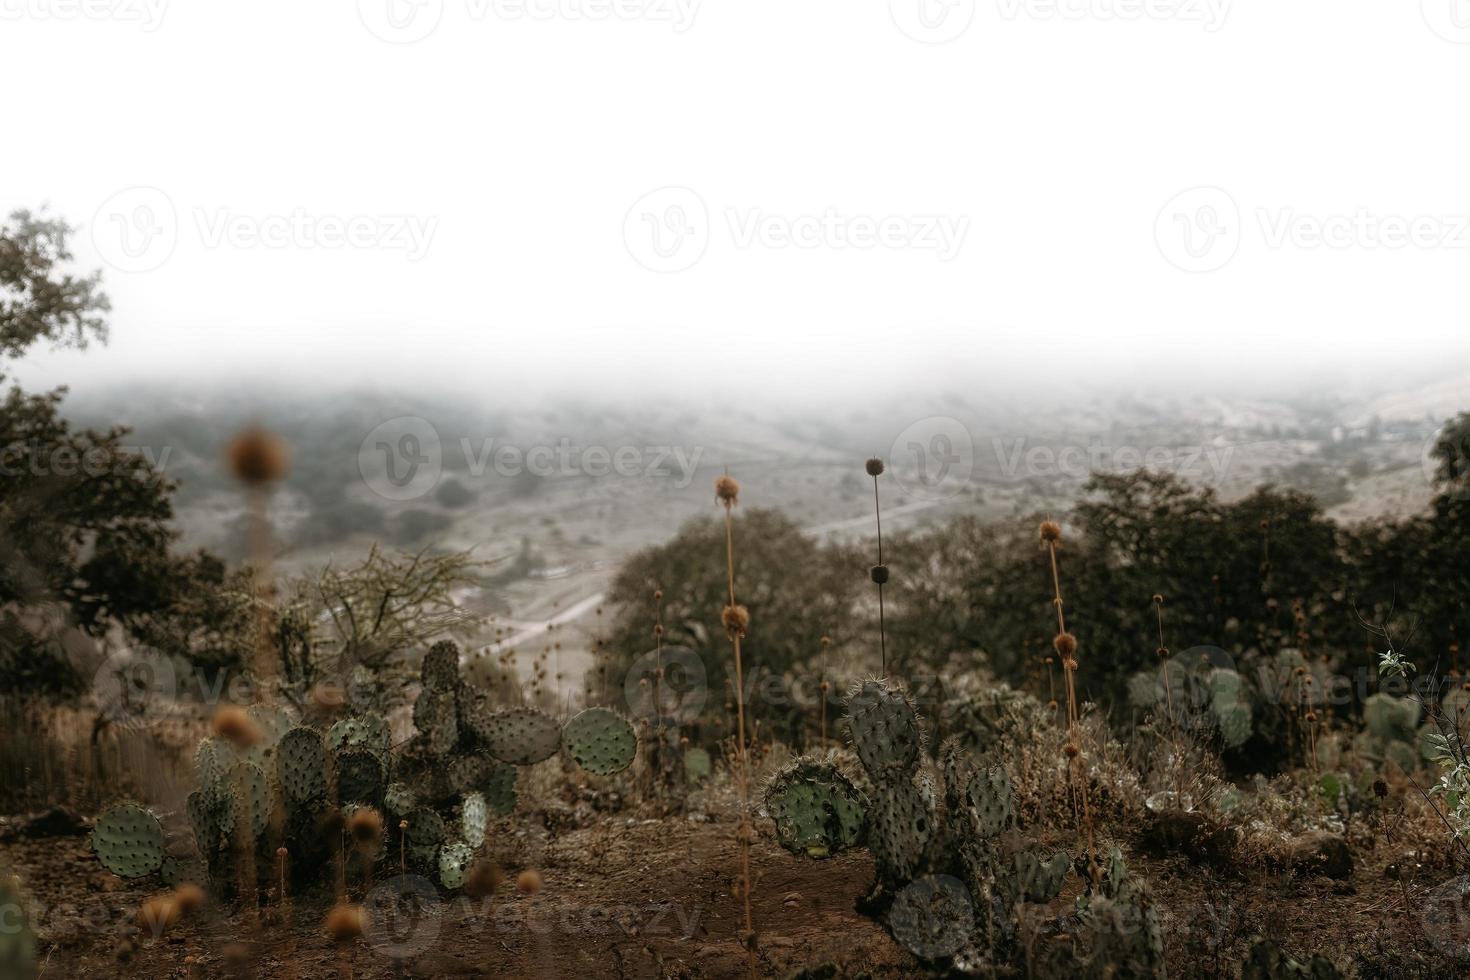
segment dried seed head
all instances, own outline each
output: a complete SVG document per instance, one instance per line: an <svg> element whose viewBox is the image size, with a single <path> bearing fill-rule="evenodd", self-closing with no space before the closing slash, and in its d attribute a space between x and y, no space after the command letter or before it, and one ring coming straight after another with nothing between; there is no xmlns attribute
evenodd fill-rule
<svg viewBox="0 0 1470 980"><path fill-rule="evenodd" d="M727 632L733 635L744 636L748 629L750 618L748 610L743 605L733 605L724 607L721 617L722 623Z"/></svg>
<svg viewBox="0 0 1470 980"><path fill-rule="evenodd" d="M1077 638L1071 633L1059 633L1054 637L1053 644L1058 654L1065 660L1074 656L1078 647Z"/></svg>
<svg viewBox="0 0 1470 980"><path fill-rule="evenodd" d="M737 503L740 489L739 483L727 474L717 478L715 482L715 489L717 500L722 504L728 507Z"/></svg>
<svg viewBox="0 0 1470 980"><path fill-rule="evenodd" d="M1157 605L1162 605L1164 601L1163 595L1155 593L1152 597L1152 602Z"/></svg>
<svg viewBox="0 0 1470 980"><path fill-rule="evenodd" d="M241 750L249 749L258 743L263 736L259 728L244 709L237 706L228 705L220 708L216 713L213 720L213 729L216 735L229 741Z"/></svg>
<svg viewBox="0 0 1470 980"><path fill-rule="evenodd" d="M885 469L885 465L882 459L874 457L867 460L865 464L866 473L870 476L875 478L881 475Z"/></svg>
<svg viewBox="0 0 1470 980"><path fill-rule="evenodd" d="M196 884L189 882L180 885L174 892L173 897L182 912L187 915L198 911L204 904L206 900L206 895L203 889Z"/></svg>
<svg viewBox="0 0 1470 980"><path fill-rule="evenodd" d="M871 567L870 572L870 576L873 582L879 585L887 584L889 577L889 570L887 566L879 564Z"/></svg>
<svg viewBox="0 0 1470 980"><path fill-rule="evenodd" d="M1047 706L1048 710L1055 711L1058 709L1058 702L1054 699L1048 702Z"/></svg>
<svg viewBox="0 0 1470 980"><path fill-rule="evenodd" d="M278 481L284 477L289 467L289 448L279 436L258 428L253 428L240 433L230 444L227 451L228 466L235 477L247 486L262 487Z"/></svg>
<svg viewBox="0 0 1470 980"><path fill-rule="evenodd" d="M832 641L830 637L824 634L820 638L819 642L822 647L829 647Z"/></svg>
<svg viewBox="0 0 1470 980"><path fill-rule="evenodd" d="M653 595L655 602L663 600L663 593L661 589L656 589Z"/></svg>
<svg viewBox="0 0 1470 980"><path fill-rule="evenodd" d="M348 830L351 837L360 845L365 846L373 844L380 840L383 832L383 824L381 815L375 809L366 808L355 811L348 822Z"/></svg>
<svg viewBox="0 0 1470 980"><path fill-rule="evenodd" d="M477 900L492 896L504 881L504 874L495 862L487 859L483 859L474 865L467 876L463 886L464 893L471 898Z"/></svg>
<svg viewBox="0 0 1470 980"><path fill-rule="evenodd" d="M820 684L820 689L824 694L830 690L830 684L826 681L822 681Z"/></svg>
<svg viewBox="0 0 1470 980"><path fill-rule="evenodd" d="M1169 648L1160 646L1156 651L1157 656L1161 659L1168 659L1170 655Z"/></svg>
<svg viewBox="0 0 1470 980"><path fill-rule="evenodd" d="M365 930L366 918L363 907L344 903L334 906L326 915L323 928L326 935L333 940L341 942L362 936Z"/></svg>
<svg viewBox="0 0 1470 980"><path fill-rule="evenodd" d="M1388 791L1388 786L1384 779L1380 778L1375 779L1373 785L1373 793L1379 798L1387 797Z"/></svg>
<svg viewBox="0 0 1470 980"><path fill-rule="evenodd" d="M664 628L662 624L656 624L654 628L654 635L660 637L664 635Z"/></svg>
<svg viewBox="0 0 1470 980"><path fill-rule="evenodd" d="M1304 717L1305 721L1309 724L1315 724L1319 718L1314 710L1308 710Z"/></svg>
<svg viewBox="0 0 1470 980"><path fill-rule="evenodd" d="M516 888L523 893L529 895L537 893L543 885L543 879L541 873L534 869L525 869L517 876Z"/></svg>
<svg viewBox="0 0 1470 980"><path fill-rule="evenodd" d="M1039 527L1039 533L1040 539L1043 543L1052 544L1060 543L1061 539L1061 527L1057 522L1050 520L1046 520L1041 523Z"/></svg>
<svg viewBox="0 0 1470 980"><path fill-rule="evenodd" d="M1064 754L1069 758L1076 758L1080 753L1080 747L1074 742L1068 741L1063 748Z"/></svg>

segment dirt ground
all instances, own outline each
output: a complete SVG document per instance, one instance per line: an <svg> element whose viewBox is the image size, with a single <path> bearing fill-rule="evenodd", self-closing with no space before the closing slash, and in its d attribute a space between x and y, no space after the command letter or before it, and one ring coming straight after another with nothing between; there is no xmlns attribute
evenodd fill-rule
<svg viewBox="0 0 1470 980"><path fill-rule="evenodd" d="M744 975L747 963L739 942L741 908L732 886L739 865L730 825L675 817L662 821L611 818L549 839L504 839L502 851L532 857L545 882L536 895L519 894L512 885L518 866L506 861L510 879L489 899L426 897L415 917L372 916L364 938L339 946L322 935L321 923L332 896L309 893L293 898L287 927L277 907L267 906L256 924L236 911L209 907L157 939L145 938L128 961L119 961L117 935L155 888L131 887L100 868L81 834L0 842L0 866L22 877L42 936L43 978L104 977L426 978L431 977L726 977ZM1430 890L1447 876L1434 862L1387 846L1356 854L1354 871L1347 879L1212 871L1178 859L1131 854L1132 866L1151 881L1164 928L1172 977L1233 976L1252 936L1273 937L1292 953L1321 952L1361 976L1450 976L1425 933ZM798 860L763 834L753 849L758 974L783 978L810 969L818 976L912 977L920 967L855 906L873 880L872 862L862 849L827 861ZM423 885L379 880L365 903L383 909L382 899ZM1053 906L1061 912L1077 890L1075 883ZM1444 926L1430 926L1429 933L1444 938Z"/></svg>

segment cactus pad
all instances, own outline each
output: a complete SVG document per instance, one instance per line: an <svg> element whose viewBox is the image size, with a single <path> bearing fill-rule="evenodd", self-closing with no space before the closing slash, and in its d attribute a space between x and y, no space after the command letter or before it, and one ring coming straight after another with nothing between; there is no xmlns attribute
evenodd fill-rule
<svg viewBox="0 0 1470 980"><path fill-rule="evenodd" d="M385 776L382 761L373 752L365 750L343 752L337 759L337 779L339 800L343 803L353 802L375 804L381 799L385 788Z"/></svg>
<svg viewBox="0 0 1470 980"><path fill-rule="evenodd" d="M846 718L848 734L864 767L875 780L916 771L922 745L922 734L914 706L902 689L884 680L869 680L854 688L846 700Z"/></svg>
<svg viewBox="0 0 1470 980"><path fill-rule="evenodd" d="M415 795L410 787L403 783L396 782L389 785L384 794L384 803L386 811L393 817L401 819L417 808L417 803Z"/></svg>
<svg viewBox="0 0 1470 980"><path fill-rule="evenodd" d="M270 824L273 808L272 794L269 782L260 768L249 762L239 762L232 768L226 778L234 800L235 833L247 833L257 839L264 835Z"/></svg>
<svg viewBox="0 0 1470 980"><path fill-rule="evenodd" d="M480 737L484 740L491 755L504 762L520 766L537 764L556 754L561 744L561 727L554 718L540 711L529 708L514 708L493 713Z"/></svg>
<svg viewBox="0 0 1470 980"><path fill-rule="evenodd" d="M407 858L414 866L422 870L436 869L439 851L445 840L446 830L443 819L435 812L426 808L414 811L406 818L409 824L404 841Z"/></svg>
<svg viewBox="0 0 1470 980"><path fill-rule="evenodd" d="M439 880L445 888L456 889L462 886L466 875L473 861L474 851L470 845L460 840L445 844L439 851L438 858Z"/></svg>
<svg viewBox="0 0 1470 980"><path fill-rule="evenodd" d="M890 884L912 879L921 866L933 836L935 817L935 804L932 788L923 777L881 782L874 786L872 802L869 810L867 840L881 878Z"/></svg>
<svg viewBox="0 0 1470 980"><path fill-rule="evenodd" d="M108 870L125 879L137 879L159 870L165 857L163 830L157 818L150 812L135 804L121 804L111 808L98 817L92 835L92 843L99 860Z"/></svg>
<svg viewBox="0 0 1470 980"><path fill-rule="evenodd" d="M367 714L353 718L343 719L332 726L327 735L327 745L334 752L340 753L350 750L364 750L371 751L382 759L386 759L391 742L391 736L386 720L377 715Z"/></svg>
<svg viewBox="0 0 1470 980"><path fill-rule="evenodd" d="M1219 725L1222 742L1226 748L1237 748L1249 740L1252 733L1252 713L1250 705L1245 702L1239 702L1217 710L1216 717Z"/></svg>
<svg viewBox="0 0 1470 980"><path fill-rule="evenodd" d="M1004 832L1009 826L1012 814L1012 787L1007 770L1001 765L977 770L972 773L965 790L964 800L975 831L983 838L993 838Z"/></svg>
<svg viewBox="0 0 1470 980"><path fill-rule="evenodd" d="M1048 902L1060 892L1071 865L1071 860L1065 852L1057 852L1044 861L1029 851L1022 851L1015 856L1016 884L1020 895L1031 901L1042 903Z"/></svg>
<svg viewBox="0 0 1470 980"><path fill-rule="evenodd" d="M620 772L628 768L636 757L638 740L632 724L608 708L592 707L581 712L568 721L562 732L562 741L576 763L587 772L604 775Z"/></svg>
<svg viewBox="0 0 1470 980"><path fill-rule="evenodd" d="M421 670L421 680L425 692L435 691L453 695L460 679L460 653L457 645L450 641L442 641L432 645L423 658Z"/></svg>
<svg viewBox="0 0 1470 980"><path fill-rule="evenodd" d="M710 778L713 771L713 760L708 751L698 746L690 746L685 750L683 759L686 778L691 785L696 785Z"/></svg>
<svg viewBox="0 0 1470 980"><path fill-rule="evenodd" d="M281 738L277 758L279 778L284 799L290 805L299 807L326 798L327 790L324 743L321 735L311 728L299 727L290 730Z"/></svg>
<svg viewBox="0 0 1470 980"><path fill-rule="evenodd" d="M888 925L896 941L920 960L935 960L954 956L968 945L975 927L974 906L970 892L959 879L946 875L930 875L915 880L898 892L888 912Z"/></svg>
<svg viewBox="0 0 1470 980"><path fill-rule="evenodd" d="M458 715L454 692L425 687L414 704L413 717L415 726L420 733L425 747L431 755L445 755L452 751L459 740Z"/></svg>
<svg viewBox="0 0 1470 980"><path fill-rule="evenodd" d="M485 797L479 793L470 793L463 801L460 814L461 833L466 843L473 847L477 847L484 842L488 826L489 810Z"/></svg>
<svg viewBox="0 0 1470 980"><path fill-rule="evenodd" d="M778 840L789 851L815 858L825 858L856 844L862 835L867 802L853 784L833 764L804 758L795 760L777 772L768 785L765 796L766 810L775 822Z"/></svg>

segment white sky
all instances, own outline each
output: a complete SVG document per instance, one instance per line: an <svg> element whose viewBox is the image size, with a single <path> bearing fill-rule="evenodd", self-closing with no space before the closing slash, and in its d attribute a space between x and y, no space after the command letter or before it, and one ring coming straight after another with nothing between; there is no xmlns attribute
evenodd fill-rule
<svg viewBox="0 0 1470 980"><path fill-rule="evenodd" d="M1284 390L1306 382L1348 383L1470 364L1465 292L1470 279L1469 1L1296 0L898 0L416 0L256 0L0 0L0 77L7 93L0 208L49 206L76 225L79 262L103 266L115 308L111 346L84 354L35 354L14 372L28 383L286 370L319 380L471 386L490 392L701 391L714 387L848 394L874 384L1008 390L1056 377L1103 387L1165 382ZM357 245L325 248L315 237L356 216L370 219ZM269 246L252 239L295 214L304 228ZM886 217L896 246L849 247ZM128 255L120 228L165 230ZM421 41L387 44L390 11ZM815 234L815 247L778 247L784 231ZM1332 224L1362 211L1388 228ZM673 249L660 259L649 229L659 223ZM929 229L937 215L952 236L937 249ZM1322 221L1341 247L1311 244ZM1411 232L1418 242L1385 248L1382 238ZM829 211L855 227L811 225ZM418 240L396 227L405 215L418 224ZM1183 250L1191 222L1197 255Z"/></svg>

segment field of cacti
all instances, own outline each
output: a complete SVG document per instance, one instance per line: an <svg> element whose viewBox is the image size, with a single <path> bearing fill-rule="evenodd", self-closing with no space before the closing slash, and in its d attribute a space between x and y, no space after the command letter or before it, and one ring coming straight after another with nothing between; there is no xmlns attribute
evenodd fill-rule
<svg viewBox="0 0 1470 980"><path fill-rule="evenodd" d="M1356 523L1333 519L1310 493L1267 485L1230 498L1151 469L1093 474L1067 505L979 517L974 489L896 534L893 517L926 513L920 487L882 456L841 462L863 512L834 522L848 537L823 538L721 466L703 485L701 515L619 562L607 589L548 619L515 619L516 588L561 574L521 554L494 564L434 542L400 553L372 540L349 559L289 564L296 445L258 425L208 446L237 505L241 560L181 548L172 505L180 486L122 442L125 431L72 429L59 395L10 390L0 417L0 980L71 976L337 978L512 976L724 977L1333 978L1461 977L1470 969L1470 679L1460 642L1470 626L1470 414L1444 424L1426 450L1434 496L1425 510ZM23 316L0 320L6 346L101 328L97 281L65 274L67 227L24 214L0 232L0 272Z"/></svg>

